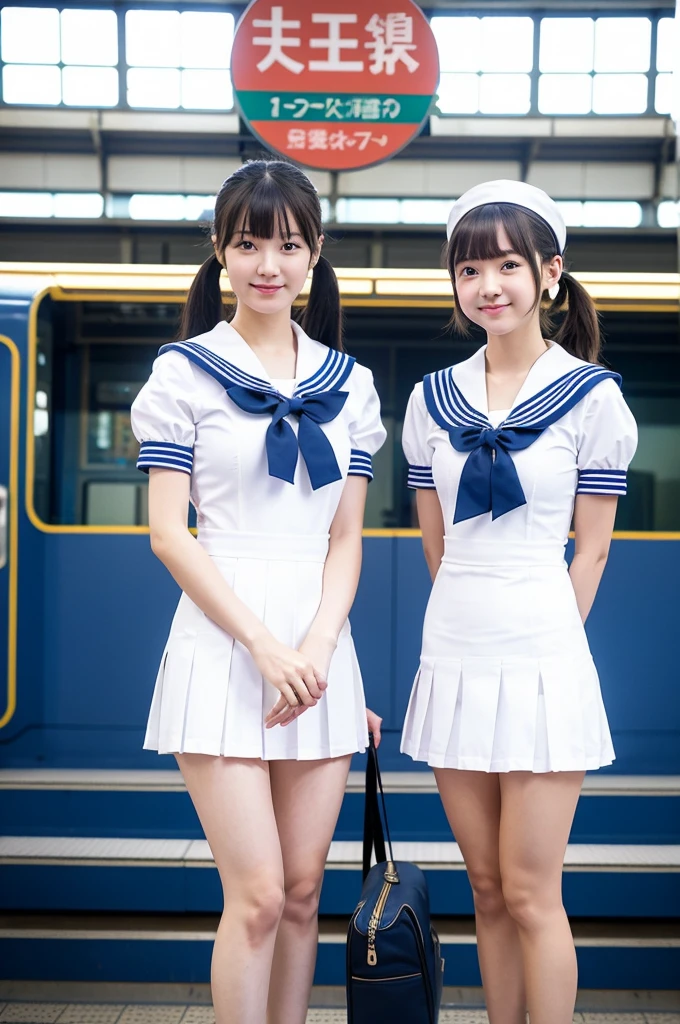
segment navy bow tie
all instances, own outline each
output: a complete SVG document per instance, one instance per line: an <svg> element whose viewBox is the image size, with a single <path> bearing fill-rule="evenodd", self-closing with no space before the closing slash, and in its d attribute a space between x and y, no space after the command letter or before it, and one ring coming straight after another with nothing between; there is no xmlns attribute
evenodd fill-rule
<svg viewBox="0 0 680 1024"><path fill-rule="evenodd" d="M272 419L266 433L266 449L270 476L293 483L299 451L304 459L313 490L343 478L331 444L319 425L334 420L343 407L348 397L348 392L333 390L305 396L288 398L278 393L236 385L226 389L229 396L243 411L255 414L272 414ZM299 418L298 437L285 417L292 414Z"/></svg>
<svg viewBox="0 0 680 1024"><path fill-rule="evenodd" d="M476 426L448 428L449 437L452 445L457 451L470 453L463 467L454 516L454 524L491 511L493 520L527 503L513 460L509 453L529 447L543 431L543 427L516 426L508 427L501 425L498 429Z"/></svg>
<svg viewBox="0 0 680 1024"><path fill-rule="evenodd" d="M527 503L514 463L510 453L528 448L545 430L564 416L596 386L605 379L613 378L621 387L621 376L596 364L580 363L515 407L504 423L494 429L486 416L471 405L456 384L452 367L427 375L423 382L425 402L430 416L447 433L454 450L469 453L461 473L454 517L456 523L490 512L493 520ZM480 363L479 373L483 381L483 370Z"/></svg>

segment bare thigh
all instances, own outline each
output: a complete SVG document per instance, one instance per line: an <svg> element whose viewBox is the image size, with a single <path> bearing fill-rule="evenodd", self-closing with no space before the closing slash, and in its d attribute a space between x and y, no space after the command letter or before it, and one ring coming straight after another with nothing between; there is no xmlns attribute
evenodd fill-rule
<svg viewBox="0 0 680 1024"><path fill-rule="evenodd" d="M561 906L561 881L565 851L585 772L530 773L526 772L512 772L501 777L502 808L500 838L500 861L505 895L513 916L522 914L522 906L527 903L527 913L537 912Z"/></svg>
<svg viewBox="0 0 680 1024"><path fill-rule="evenodd" d="M435 769L434 773L444 808L455 838L461 850L476 900L493 899L500 890L499 836L501 816L501 792L498 774L452 769Z"/></svg>
<svg viewBox="0 0 680 1024"><path fill-rule="evenodd" d="M238 895L242 884L257 880L273 887L283 887L283 867L276 820L273 807L268 764L260 760L217 757L198 754L178 754L177 760L219 871L226 899Z"/></svg>
<svg viewBox="0 0 680 1024"><path fill-rule="evenodd" d="M273 805L281 847L285 881L287 891L303 880L322 879L328 852L344 796L351 756L311 761L282 760L270 762L271 786Z"/></svg>

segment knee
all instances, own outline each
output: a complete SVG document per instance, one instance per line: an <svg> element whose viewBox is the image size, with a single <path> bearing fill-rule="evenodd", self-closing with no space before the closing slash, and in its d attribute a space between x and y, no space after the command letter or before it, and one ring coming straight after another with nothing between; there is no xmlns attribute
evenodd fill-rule
<svg viewBox="0 0 680 1024"><path fill-rule="evenodd" d="M503 880L503 893L506 907L508 912L519 928L525 931L536 931L553 911L562 911L561 895L557 893L543 892L525 884Z"/></svg>
<svg viewBox="0 0 680 1024"><path fill-rule="evenodd" d="M306 877L285 885L285 900L283 912L284 919L291 923L305 926L313 922L317 915L318 911L321 882L318 877Z"/></svg>
<svg viewBox="0 0 680 1024"><path fill-rule="evenodd" d="M494 917L504 912L505 908L504 897L500 877L492 874L481 874L470 877L474 900L475 912L484 917Z"/></svg>
<svg viewBox="0 0 680 1024"><path fill-rule="evenodd" d="M250 883L242 885L238 896L239 908L246 939L250 947L257 947L269 939L278 928L284 905L284 896L283 887L274 879L257 879Z"/></svg>

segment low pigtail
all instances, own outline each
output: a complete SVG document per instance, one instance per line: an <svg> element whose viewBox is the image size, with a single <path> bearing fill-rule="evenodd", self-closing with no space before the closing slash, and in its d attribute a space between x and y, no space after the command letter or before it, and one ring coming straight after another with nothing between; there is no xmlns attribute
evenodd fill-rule
<svg viewBox="0 0 680 1024"><path fill-rule="evenodd" d="M181 318L178 339L185 340L206 333L213 329L217 323L225 319L225 313L220 286L220 275L223 268L217 257L213 254L200 267L191 286Z"/></svg>
<svg viewBox="0 0 680 1024"><path fill-rule="evenodd" d="M333 266L321 255L312 272L312 281L308 300L300 319L300 324L307 335L332 349L343 351L342 315L338 282Z"/></svg>
<svg viewBox="0 0 680 1024"><path fill-rule="evenodd" d="M548 317L555 313L560 313L566 309L563 320L554 335L554 340L573 355L590 363L600 363L601 337L598 313L590 296L583 286L567 272L563 272L560 279L558 293L547 311Z"/></svg>

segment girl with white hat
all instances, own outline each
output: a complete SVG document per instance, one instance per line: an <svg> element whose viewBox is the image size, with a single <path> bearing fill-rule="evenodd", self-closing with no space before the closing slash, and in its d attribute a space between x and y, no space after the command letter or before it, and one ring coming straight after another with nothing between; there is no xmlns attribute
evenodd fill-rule
<svg viewBox="0 0 680 1024"><path fill-rule="evenodd" d="M472 323L486 330L488 342L469 359L427 376L411 394L402 434L411 485L415 490L426 559L434 582L424 622L422 652L403 731L402 751L432 766L451 827L463 853L474 896L480 965L490 1024L524 1024L527 1008L532 1024L571 1024L577 985L576 954L560 893L564 852L585 771L611 764L614 754L597 675L583 627L595 597L608 555L618 496L626 493L626 471L636 448L636 424L620 392L621 377L599 363L600 339L596 311L586 291L564 271L565 224L556 204L542 190L516 181L493 181L474 187L456 202L449 217L447 259L455 300L453 323L465 333ZM563 553L573 523L576 550L568 568ZM568 306L561 325L550 339L550 314ZM552 300L547 317L540 308L549 295Z"/></svg>

